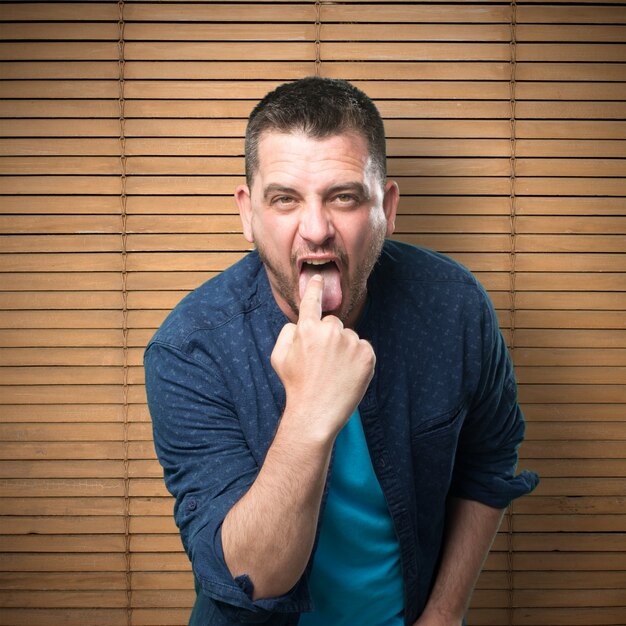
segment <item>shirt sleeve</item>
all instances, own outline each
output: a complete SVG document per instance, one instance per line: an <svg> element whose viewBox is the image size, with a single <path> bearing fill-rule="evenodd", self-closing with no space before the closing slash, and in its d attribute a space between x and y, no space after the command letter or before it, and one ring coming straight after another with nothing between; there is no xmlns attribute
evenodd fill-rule
<svg viewBox="0 0 626 626"><path fill-rule="evenodd" d="M217 602L222 610L239 620L253 622L265 621L272 612L300 612L308 607L308 594L301 580L286 596L252 601L253 583L246 575L233 578L225 562L221 542L221 525L228 511L247 492L258 472L258 465L249 449L226 386L220 379L217 367L201 362L172 346L152 342L144 355L146 389L153 428L154 443L159 461L163 467L166 487L175 498L174 515L183 544L202 592Z"/></svg>
<svg viewBox="0 0 626 626"><path fill-rule="evenodd" d="M452 482L451 494L463 498L475 500L496 508L505 508L514 499L530 492L538 485L539 478L535 473L525 470L516 476L518 449L523 439L525 427L523 415L517 401L517 387L510 356L503 337L499 329L497 317L488 294L480 289L484 303L481 328L482 356L479 380L460 435Z"/></svg>

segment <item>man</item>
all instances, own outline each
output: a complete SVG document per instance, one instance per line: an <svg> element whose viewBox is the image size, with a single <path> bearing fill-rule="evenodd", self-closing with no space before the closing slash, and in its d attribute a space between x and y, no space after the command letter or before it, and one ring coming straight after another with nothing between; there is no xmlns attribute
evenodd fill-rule
<svg viewBox="0 0 626 626"><path fill-rule="evenodd" d="M198 595L189 624L347 625L356 626L460 626L477 577L508 502L535 487L536 475L513 475L523 427L511 365L488 297L468 271L441 255L384 239L393 233L399 194L396 182L386 180L384 127L377 110L367 96L345 81L309 78L281 86L266 96L251 113L246 136L246 183L235 190L245 237L257 250L185 298L166 320L148 346L145 357L146 383L156 446L168 489L176 497L175 517L193 567Z"/></svg>

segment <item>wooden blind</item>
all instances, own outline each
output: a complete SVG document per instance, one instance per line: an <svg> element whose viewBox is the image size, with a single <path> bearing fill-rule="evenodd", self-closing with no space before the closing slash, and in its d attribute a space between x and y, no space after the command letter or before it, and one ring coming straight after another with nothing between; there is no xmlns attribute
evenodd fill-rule
<svg viewBox="0 0 626 626"><path fill-rule="evenodd" d="M626 167L626 5L614 1L546 2L348 1L331 2L114 2L2 3L1 102L0 434L1 508L0 625L185 625L194 599L192 576L172 518L172 508L153 449L141 367L143 347L166 314L187 291L232 264L248 250L230 194L242 179L244 122L255 101L280 82L312 74L350 79L375 99L387 123L390 174L398 180L402 194L397 238L446 252L472 269L491 292L514 358L529 429L520 464L543 475L537 492L510 507L473 597L470 625L617 625L626 623Z"/></svg>

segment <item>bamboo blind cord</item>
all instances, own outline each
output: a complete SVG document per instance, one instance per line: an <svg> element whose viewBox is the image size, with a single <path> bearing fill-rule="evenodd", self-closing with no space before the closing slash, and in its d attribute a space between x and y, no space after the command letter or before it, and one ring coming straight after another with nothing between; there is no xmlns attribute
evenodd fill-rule
<svg viewBox="0 0 626 626"><path fill-rule="evenodd" d="M321 68L321 25L322 27L321 16L322 2L318 0L315 3L315 76L320 76Z"/></svg>
<svg viewBox="0 0 626 626"><path fill-rule="evenodd" d="M130 536L130 505L129 448L129 379L128 350L128 300L127 277L127 211L126 178L127 162L126 149L125 108L125 41L124 0L119 0L118 5L119 14L118 25L118 49L119 87L118 98L119 102L120 182L121 250L122 328L123 372L123 438L124 494L124 531L126 603L126 621L128 626L132 624L132 592L131 569Z"/></svg>
<svg viewBox="0 0 626 626"><path fill-rule="evenodd" d="M514 353L515 345L516 277L516 138L516 1L512 0L511 5L510 30L510 74L509 91L510 113L510 196L509 200L510 218L510 263L509 286L510 328L509 347L512 359ZM508 505L507 562L507 581L508 595L507 612L508 626L512 626L514 622L514 597L515 593L514 566L514 519L513 502Z"/></svg>

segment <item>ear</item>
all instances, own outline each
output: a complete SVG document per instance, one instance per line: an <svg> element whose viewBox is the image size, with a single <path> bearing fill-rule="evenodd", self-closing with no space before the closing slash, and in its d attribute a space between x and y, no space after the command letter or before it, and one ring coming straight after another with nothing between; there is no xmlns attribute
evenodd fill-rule
<svg viewBox="0 0 626 626"><path fill-rule="evenodd" d="M250 190L246 184L237 187L235 191L235 200L239 209L240 218L242 223L244 237L249 243L254 243L254 239L252 231L252 208Z"/></svg>
<svg viewBox="0 0 626 626"><path fill-rule="evenodd" d="M388 237L392 235L395 229L395 223L399 198L399 188L396 182L390 179L385 186L383 200L383 208L387 222L386 236Z"/></svg>

